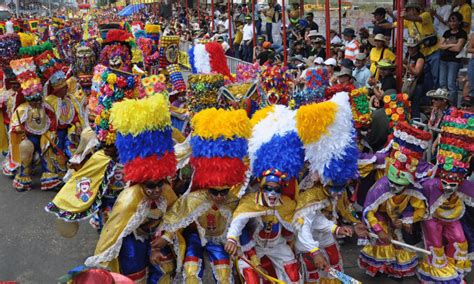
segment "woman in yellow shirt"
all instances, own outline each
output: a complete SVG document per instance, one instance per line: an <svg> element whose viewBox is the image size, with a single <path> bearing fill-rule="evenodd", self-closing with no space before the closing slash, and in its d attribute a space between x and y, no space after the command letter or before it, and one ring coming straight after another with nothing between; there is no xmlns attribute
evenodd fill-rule
<svg viewBox="0 0 474 284"><path fill-rule="evenodd" d="M457 0L457 7L453 10L459 12L462 16L463 17L462 24L463 29L468 35L471 31L472 13L472 6L468 4L466 0Z"/></svg>
<svg viewBox="0 0 474 284"><path fill-rule="evenodd" d="M391 50L386 47L387 40L383 34L377 34L370 42L374 47L372 48L369 56L371 65L370 66L370 70L373 77L378 81L379 76L377 66L378 62L383 59L387 59L392 62L395 60L395 55Z"/></svg>

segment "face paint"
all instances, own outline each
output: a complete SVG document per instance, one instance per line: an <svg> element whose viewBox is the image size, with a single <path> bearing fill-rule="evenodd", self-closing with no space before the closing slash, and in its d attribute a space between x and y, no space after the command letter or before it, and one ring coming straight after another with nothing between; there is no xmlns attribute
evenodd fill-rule
<svg viewBox="0 0 474 284"><path fill-rule="evenodd" d="M446 194L451 194L457 191L459 186L459 183L455 182L450 182L443 180L442 181L443 192Z"/></svg>
<svg viewBox="0 0 474 284"><path fill-rule="evenodd" d="M281 196L281 188L279 187L275 187L265 186L263 189L263 194L264 200L269 207L275 207L277 204Z"/></svg>

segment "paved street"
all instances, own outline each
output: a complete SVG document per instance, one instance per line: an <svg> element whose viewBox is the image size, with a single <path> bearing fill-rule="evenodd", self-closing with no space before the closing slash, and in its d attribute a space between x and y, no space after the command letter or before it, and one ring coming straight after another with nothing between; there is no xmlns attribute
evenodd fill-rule
<svg viewBox="0 0 474 284"><path fill-rule="evenodd" d="M82 222L78 233L74 239L66 239L59 236L56 232L54 226L55 217L45 212L43 208L54 196L54 192L43 192L36 190L24 193L17 193L11 186L11 180L1 175L0 180L0 229L0 281L13 280L23 283L56 283L56 279L72 268L82 264L84 259L92 253L98 237L96 233L86 222ZM359 249L356 245L343 245L343 251L346 272L364 283L407 283L419 283L414 279L407 279L403 281L394 281L384 277L372 279L364 274L356 265L357 256ZM472 274L467 283L474 283ZM203 283L213 283L208 280ZM209 274L206 279L211 279Z"/></svg>

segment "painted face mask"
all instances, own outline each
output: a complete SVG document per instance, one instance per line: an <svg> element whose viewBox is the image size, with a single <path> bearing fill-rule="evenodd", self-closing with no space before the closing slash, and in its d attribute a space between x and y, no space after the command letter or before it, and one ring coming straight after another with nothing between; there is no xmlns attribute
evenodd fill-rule
<svg viewBox="0 0 474 284"><path fill-rule="evenodd" d="M450 182L445 180L441 180L442 182L443 192L446 194L451 194L457 191L459 186L459 183L455 182Z"/></svg>
<svg viewBox="0 0 474 284"><path fill-rule="evenodd" d="M263 191L263 196L266 203L269 207L275 207L280 199L281 195L281 187L276 187L264 186Z"/></svg>

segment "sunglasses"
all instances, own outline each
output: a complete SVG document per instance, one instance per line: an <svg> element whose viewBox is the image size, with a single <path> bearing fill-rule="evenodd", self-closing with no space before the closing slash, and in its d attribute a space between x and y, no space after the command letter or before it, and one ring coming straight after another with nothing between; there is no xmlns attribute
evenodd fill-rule
<svg viewBox="0 0 474 284"><path fill-rule="evenodd" d="M457 187L459 184L455 182L449 182L442 180L442 182L443 186L453 188Z"/></svg>
<svg viewBox="0 0 474 284"><path fill-rule="evenodd" d="M230 189L226 188L228 189L216 190L218 189L209 189L210 194L217 197L217 196L221 195L219 196L227 196L229 192Z"/></svg>
<svg viewBox="0 0 474 284"><path fill-rule="evenodd" d="M282 188L280 187L272 187L267 185L266 184L263 188L264 191L269 192L274 192L278 194L281 194L282 190Z"/></svg>
<svg viewBox="0 0 474 284"><path fill-rule="evenodd" d="M165 183L162 179L161 181L155 182L146 182L144 185L146 189L150 189L153 190L159 188L161 188L164 184Z"/></svg>

